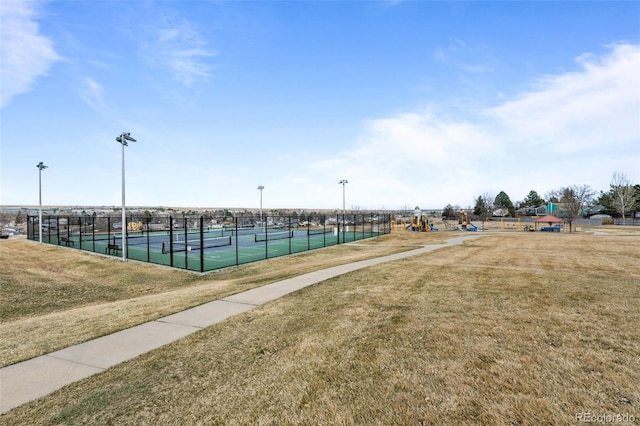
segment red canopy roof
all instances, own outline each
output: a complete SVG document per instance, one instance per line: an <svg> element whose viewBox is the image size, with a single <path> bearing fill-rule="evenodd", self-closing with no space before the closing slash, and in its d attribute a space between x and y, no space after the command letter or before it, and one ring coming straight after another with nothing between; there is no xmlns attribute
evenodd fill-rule
<svg viewBox="0 0 640 426"><path fill-rule="evenodd" d="M562 223L565 221L552 215L546 215L535 219L534 222L554 223Z"/></svg>

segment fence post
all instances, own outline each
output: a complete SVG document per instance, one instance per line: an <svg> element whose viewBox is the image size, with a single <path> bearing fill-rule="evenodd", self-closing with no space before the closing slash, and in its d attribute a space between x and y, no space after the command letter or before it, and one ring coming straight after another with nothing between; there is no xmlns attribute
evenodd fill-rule
<svg viewBox="0 0 640 426"><path fill-rule="evenodd" d="M200 272L204 272L204 233L203 228L204 224L204 220L203 216L200 216L199 220L200 242Z"/></svg>
<svg viewBox="0 0 640 426"><path fill-rule="evenodd" d="M292 252L292 240L293 234L289 234L288 243L289 241L289 254L293 253ZM293 233L293 231L291 223L291 215L288 216L289 222L288 232L289 232ZM307 234L307 238L308 240L308 236Z"/></svg>
<svg viewBox="0 0 640 426"><path fill-rule="evenodd" d="M184 239L185 245L185 270L188 270L188 225L188 221L186 216L183 216Z"/></svg>
<svg viewBox="0 0 640 426"><path fill-rule="evenodd" d="M326 247L326 215L323 215L323 247Z"/></svg>
<svg viewBox="0 0 640 426"><path fill-rule="evenodd" d="M79 216L78 219L78 228L79 244L79 248L82 249L82 228L83 216Z"/></svg>
<svg viewBox="0 0 640 426"><path fill-rule="evenodd" d="M268 229L266 224L264 225L265 237L265 259L268 259Z"/></svg>
<svg viewBox="0 0 640 426"><path fill-rule="evenodd" d="M240 264L239 263L239 259L238 236L238 228L237 217L234 216L234 223L235 233L234 231L235 237L236 257L236 265Z"/></svg>
<svg viewBox="0 0 640 426"><path fill-rule="evenodd" d="M150 217L146 217L145 220L146 220L146 224L147 244L147 262L151 263L150 262L150 227L151 229L150 222L151 218Z"/></svg>
<svg viewBox="0 0 640 426"><path fill-rule="evenodd" d="M173 218L170 214L169 219L169 233L170 239L169 243L170 265L172 267L174 266L173 251Z"/></svg>

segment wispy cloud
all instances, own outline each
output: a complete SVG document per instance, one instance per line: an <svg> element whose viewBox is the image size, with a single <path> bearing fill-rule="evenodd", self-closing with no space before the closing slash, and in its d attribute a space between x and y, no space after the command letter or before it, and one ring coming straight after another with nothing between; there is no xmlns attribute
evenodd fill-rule
<svg viewBox="0 0 640 426"><path fill-rule="evenodd" d="M183 20L177 23L165 19L165 25L157 31L151 46L146 46L146 55L153 51L153 62L166 66L178 81L187 86L197 81L212 77L212 67L208 60L216 55L214 51L209 49L205 39L189 21Z"/></svg>
<svg viewBox="0 0 640 426"><path fill-rule="evenodd" d="M91 107L95 109L101 109L104 105L104 91L102 86L89 77L86 77L80 87L80 95L84 102Z"/></svg>
<svg viewBox="0 0 640 426"><path fill-rule="evenodd" d="M437 61L441 63L455 68L463 73L489 73L494 71L494 66L482 62L486 59L475 59L474 56L478 56L478 52L471 46L463 40L456 37L449 37L447 45L437 47L434 51L432 56Z"/></svg>
<svg viewBox="0 0 640 426"><path fill-rule="evenodd" d="M0 4L0 51L1 58L0 73L2 77L2 84L0 88L0 107L4 107L9 104L14 96L27 92L31 89L33 83L39 76L46 75L52 64L60 58L54 50L52 40L40 34L37 19L36 3L28 0L3 0Z"/></svg>

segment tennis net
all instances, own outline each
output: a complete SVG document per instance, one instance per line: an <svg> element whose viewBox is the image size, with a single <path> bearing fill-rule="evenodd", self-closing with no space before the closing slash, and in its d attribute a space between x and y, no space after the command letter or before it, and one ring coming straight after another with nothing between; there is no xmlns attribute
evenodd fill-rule
<svg viewBox="0 0 640 426"><path fill-rule="evenodd" d="M220 237L216 238L202 239L202 245L200 240L176 241L172 243L168 242L162 242L162 254L168 254L172 252L182 252L216 247L229 246L232 244L231 237Z"/></svg>
<svg viewBox="0 0 640 426"><path fill-rule="evenodd" d="M205 234L210 237L217 236L221 237L224 236L222 228L203 228L201 232L198 228L188 228L186 234L191 236L195 235L199 235L200 233ZM169 235L172 233L175 235L184 235L185 233L184 227L181 229L175 229L172 231L166 231L166 234Z"/></svg>
<svg viewBox="0 0 640 426"><path fill-rule="evenodd" d="M329 234L333 233L333 227L328 227L324 228L315 228L317 229L309 228L307 231L307 235L311 236L312 235L318 235Z"/></svg>
<svg viewBox="0 0 640 426"><path fill-rule="evenodd" d="M256 234L257 230L253 227L239 227L237 228L227 227L223 229L223 235L245 235Z"/></svg>
<svg viewBox="0 0 640 426"><path fill-rule="evenodd" d="M261 242L280 239L284 239L293 238L293 231L289 229L289 231L260 233L255 234L255 242Z"/></svg>

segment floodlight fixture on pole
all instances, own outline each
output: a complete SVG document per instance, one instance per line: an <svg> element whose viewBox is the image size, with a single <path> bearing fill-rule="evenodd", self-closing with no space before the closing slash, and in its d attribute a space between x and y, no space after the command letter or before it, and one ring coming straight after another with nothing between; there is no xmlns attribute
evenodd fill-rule
<svg viewBox="0 0 640 426"><path fill-rule="evenodd" d="M264 186L263 185L259 185L256 189L260 190L260 220L262 226L263 218L262 199L262 192L264 188Z"/></svg>
<svg viewBox="0 0 640 426"><path fill-rule="evenodd" d="M343 179L339 181L340 182L338 183L343 185L343 226L346 218L345 199L345 187L349 180Z"/></svg>
<svg viewBox="0 0 640 426"><path fill-rule="evenodd" d="M127 230L126 224L125 201L125 152L124 148L128 145L128 141L136 142L136 139L132 138L129 133L124 132L119 136L115 138L117 142L121 143L122 147L122 221L121 225L122 233L122 261L126 263L127 257L127 251L126 236Z"/></svg>
<svg viewBox="0 0 640 426"><path fill-rule="evenodd" d="M37 167L39 170L39 243L42 244L42 234L43 230L42 221L42 211L41 178L41 174L42 170L48 168L43 162L38 162Z"/></svg>

